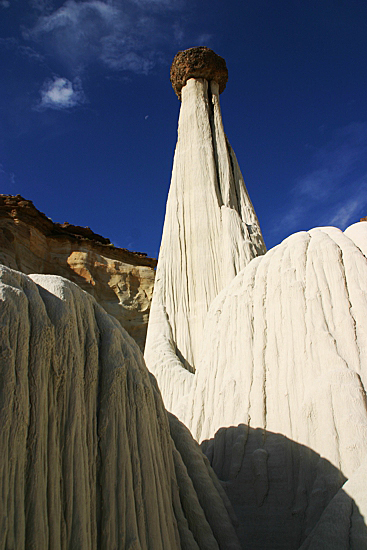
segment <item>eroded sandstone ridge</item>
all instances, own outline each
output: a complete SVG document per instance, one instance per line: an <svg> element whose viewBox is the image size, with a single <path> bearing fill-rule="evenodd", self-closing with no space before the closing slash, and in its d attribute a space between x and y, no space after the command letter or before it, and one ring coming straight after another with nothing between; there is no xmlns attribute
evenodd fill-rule
<svg viewBox="0 0 367 550"><path fill-rule="evenodd" d="M108 312L113 315L137 342L143 351L154 283L154 270L157 261L145 255L114 247L109 240L95 233L91 229L72 225L67 223L62 224L54 223L42 213L36 209L31 201L24 199L20 196L0 195L0 263L27 274L39 273L60 275L76 283L95 298Z"/></svg>
<svg viewBox="0 0 367 550"><path fill-rule="evenodd" d="M105 550L109 549L132 550L240 550L230 519L222 489L203 455L185 427L175 418L168 418L154 380L147 371L139 348L117 321L76 285L58 276L46 275L27 276L0 265L0 350L1 358L0 411L0 549Z"/></svg>
<svg viewBox="0 0 367 550"><path fill-rule="evenodd" d="M180 397L189 391L199 360L202 345L205 338L204 323L210 304L218 294L254 257L263 254L266 250L257 217L248 194L234 153L224 133L219 101L219 82L199 78L190 78L182 89L182 101L179 118L178 135L157 270L145 351L147 365L157 378L167 409L180 415ZM180 59L190 59L197 52L196 48L178 54ZM211 54L207 70L211 70ZM186 68L189 73L191 60Z"/></svg>
<svg viewBox="0 0 367 550"><path fill-rule="evenodd" d="M183 418L203 447L220 479L226 482L226 490L233 503L241 525L241 539L252 539L251 549L299 548L304 541L305 548L340 549L367 549L367 529L363 519L367 514L367 353L367 222L359 222L343 232L336 228L318 228L294 234L261 257L254 259L213 302L207 315L203 350L191 392L186 401Z"/></svg>
<svg viewBox="0 0 367 550"><path fill-rule="evenodd" d="M183 87L178 136L145 352L148 367L156 374L167 408L175 412L197 438L224 486L237 514L242 548L248 550L363 550L367 549L367 321L367 222L359 222L343 232L335 228L319 228L293 235L266 253L258 222L233 153L223 132L219 106L218 83L200 77L189 79Z"/></svg>

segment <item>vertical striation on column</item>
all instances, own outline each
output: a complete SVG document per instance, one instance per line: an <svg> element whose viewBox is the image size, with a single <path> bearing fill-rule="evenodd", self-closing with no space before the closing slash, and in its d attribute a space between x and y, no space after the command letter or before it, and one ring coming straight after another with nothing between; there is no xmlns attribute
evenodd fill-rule
<svg viewBox="0 0 367 550"><path fill-rule="evenodd" d="M156 278L145 352L145 356L148 367L157 378L167 408L179 416L183 396L188 392L199 361L205 317L212 301L218 294L250 260L266 251L259 224L234 154L224 133L218 93L224 90L228 74L224 59L216 55L212 50L202 47L179 52L175 57L171 70L171 79L173 87L182 102L179 119L178 134Z"/></svg>

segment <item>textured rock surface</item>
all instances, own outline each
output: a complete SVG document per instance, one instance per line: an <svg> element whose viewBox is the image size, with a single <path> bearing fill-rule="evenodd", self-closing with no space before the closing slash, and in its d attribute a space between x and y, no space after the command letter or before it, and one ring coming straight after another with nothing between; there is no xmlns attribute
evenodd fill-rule
<svg viewBox="0 0 367 550"><path fill-rule="evenodd" d="M367 223L362 222L348 228L344 233L335 228L321 228L295 234L263 256L253 260L212 303L206 320L204 345L190 394L185 404L183 418L198 440L206 440L204 447L218 476L224 481L243 529L242 539L249 536L252 544L244 544L244 548L298 548L318 522L322 522L304 548L367 548L366 526L360 516L366 517L367 479L363 463L367 456L367 414L366 399L367 377ZM355 539L359 543L334 546L331 525L334 521L344 533L344 540ZM344 511L337 507L343 501Z"/></svg>
<svg viewBox="0 0 367 550"><path fill-rule="evenodd" d="M354 224L343 233L336 228L321 228L293 235L266 254L258 223L233 154L223 132L219 104L218 85L214 78L208 83L200 72L192 74L187 63L188 76L196 77L183 81L178 137L154 292L145 353L148 366L157 377L167 408L179 416L197 438L226 490L239 520L239 533L243 550L295 550L299 548L327 550L367 549L367 478L366 471L367 449L367 223ZM176 62L184 74L185 59Z"/></svg>
<svg viewBox="0 0 367 550"><path fill-rule="evenodd" d="M109 313L113 315L137 342L142 350L144 346L154 282L154 268L157 261L143 255L114 247L109 240L94 233L89 229L68 224L56 224L35 208L31 201L24 200L21 196L0 195L0 263L27 274L32 273L55 274L70 279L93 296Z"/></svg>
<svg viewBox="0 0 367 550"><path fill-rule="evenodd" d="M208 98L208 82L202 79L190 79L182 91L182 102L179 121L178 136L157 271L145 351L145 356L148 367L157 378L167 409L180 416L180 397L189 391L205 334L203 330L204 322L210 304L217 295L252 258L266 251L256 215L246 190L236 158L224 134L219 103L218 86L213 80L210 84L212 94Z"/></svg>
<svg viewBox="0 0 367 550"><path fill-rule="evenodd" d="M87 294L74 284L56 276L34 275L29 277L0 265L0 326L1 374L0 397L0 548L75 549L143 549L238 550L239 546L214 474L187 430L174 417L170 419L171 429L158 391L146 368L140 351L118 322L110 316Z"/></svg>
<svg viewBox="0 0 367 550"><path fill-rule="evenodd" d="M302 546L300 550L315 550L322 549L343 550L347 549L356 550L366 550L367 546L367 530L365 521L367 509L367 462L365 458L363 463L353 476L342 487L327 506L315 528Z"/></svg>
<svg viewBox="0 0 367 550"><path fill-rule="evenodd" d="M219 93L223 92L226 86L228 79L228 72L225 60L219 56L212 50L206 47L195 47L177 53L171 66L170 75L170 79L174 90L177 96L181 99L181 89L185 86L187 81L191 78L197 78L205 79L209 82L213 80L219 85Z"/></svg>

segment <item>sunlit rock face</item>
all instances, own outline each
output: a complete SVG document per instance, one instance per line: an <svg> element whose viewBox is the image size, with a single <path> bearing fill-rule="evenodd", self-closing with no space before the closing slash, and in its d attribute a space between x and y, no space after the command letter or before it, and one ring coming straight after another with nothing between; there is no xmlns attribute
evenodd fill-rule
<svg viewBox="0 0 367 550"><path fill-rule="evenodd" d="M367 548L367 532L363 518L367 512L367 479L365 462L367 458L367 409L366 404L367 368L367 222L360 222L343 232L335 228L319 228L293 235L261 257L254 259L219 295L211 305L205 324L202 355L185 408L184 421L203 447L220 479L224 481L241 525L244 548L297 548L304 542L304 548ZM248 536L257 542L247 546L244 541ZM307 537L318 527L306 544Z"/></svg>
<svg viewBox="0 0 367 550"><path fill-rule="evenodd" d="M0 339L1 369L0 402L0 549L47 548L89 550L97 549L192 550L220 549L240 550L223 498L223 491L203 455L185 427L175 418L168 418L155 382L146 368L139 348L117 321L103 310L93 298L74 284L58 276L46 275L27 276L0 265Z"/></svg>
<svg viewBox="0 0 367 550"><path fill-rule="evenodd" d="M201 59L189 52L190 63L185 67L185 53L177 62L177 81L173 79L175 90L182 99L178 135L145 353L148 366L157 377L167 408L179 416L199 442L225 488L239 520L238 532L243 550L303 549L343 550L367 548L367 474L367 396L367 223L361 222L343 232L335 228L319 228L293 235L266 254L259 226L232 151L223 132L219 106L218 84L200 72Z"/></svg>
<svg viewBox="0 0 367 550"><path fill-rule="evenodd" d="M53 274L62 276L74 282L94 297L104 308L109 313L114 316L137 342L142 350L144 349L148 319L153 289L156 260L147 257L143 254L135 253L114 247L109 240L95 233L89 229L68 224L56 224L35 208L33 204L19 196L0 195L0 263L27 274L34 273Z"/></svg>
<svg viewBox="0 0 367 550"><path fill-rule="evenodd" d="M365 321L367 306L367 257L355 243L367 225L364 221L349 228L345 233L335 228L318 228L294 234L263 256L252 261L213 302L207 317L205 327L206 337L201 361L195 379L191 402L202 399L201 416L189 413L186 420L197 439L212 437L221 426L251 421L251 425L265 428L311 446L349 475L360 462L365 450L367 431L363 388L367 387L367 327ZM347 436L349 442L355 429L354 444L349 446L342 438ZM222 409L214 396L222 396Z"/></svg>
<svg viewBox="0 0 367 550"><path fill-rule="evenodd" d="M219 292L255 257L266 252L258 221L244 183L235 155L224 133L220 109L218 84L213 79L209 82L199 76L188 80L181 90L182 102L179 119L178 138L174 159L171 184L168 198L145 351L147 365L157 378L167 408L180 416L180 400L189 390L198 367L203 342L206 337L204 330L204 322L210 305Z"/></svg>

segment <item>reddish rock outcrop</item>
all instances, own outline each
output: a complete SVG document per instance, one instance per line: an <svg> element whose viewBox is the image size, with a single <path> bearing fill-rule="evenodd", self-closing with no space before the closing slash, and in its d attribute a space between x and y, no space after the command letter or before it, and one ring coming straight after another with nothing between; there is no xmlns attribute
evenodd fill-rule
<svg viewBox="0 0 367 550"><path fill-rule="evenodd" d="M114 316L137 342L143 351L144 347L155 273L156 260L148 257L144 254L115 247L109 240L95 233L88 227L84 228L67 223L55 223L35 207L32 202L20 196L0 195L0 263L26 274L36 273L60 275L72 281L93 296L104 308L109 313Z"/></svg>
<svg viewBox="0 0 367 550"><path fill-rule="evenodd" d="M225 60L210 49L206 47L195 47L177 53L173 61L170 72L170 78L173 88L179 99L181 99L181 90L186 83L191 78L203 78L209 81L213 80L217 82L219 86L219 93L223 92L226 86L228 79L228 72Z"/></svg>

